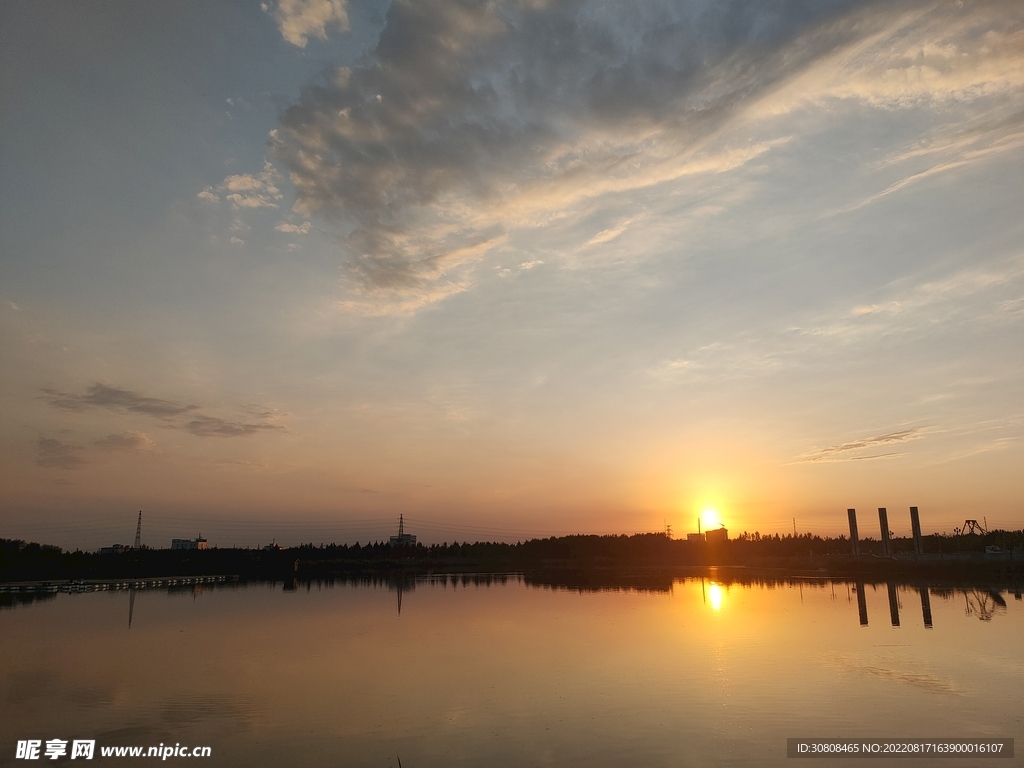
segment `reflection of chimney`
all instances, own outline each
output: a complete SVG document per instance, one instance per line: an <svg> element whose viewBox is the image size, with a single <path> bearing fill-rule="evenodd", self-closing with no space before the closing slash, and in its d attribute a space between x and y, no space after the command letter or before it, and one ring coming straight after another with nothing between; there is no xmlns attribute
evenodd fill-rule
<svg viewBox="0 0 1024 768"><path fill-rule="evenodd" d="M856 515L856 510L851 508L852 509L848 509L848 513L850 532L850 537L853 555L859 555L859 539Z"/></svg>
<svg viewBox="0 0 1024 768"><path fill-rule="evenodd" d="M923 543L918 508L919 507L913 506L910 509L910 513L913 536L915 553L919 555L923 554Z"/></svg>
<svg viewBox="0 0 1024 768"><path fill-rule="evenodd" d="M886 508L878 508L879 521L881 532L883 555L891 555L891 543L889 533L889 528L887 518L887 513Z"/></svg>
<svg viewBox="0 0 1024 768"><path fill-rule="evenodd" d="M920 587L919 589L921 600L924 626L930 629L933 625L929 592L927 587Z"/></svg>
<svg viewBox="0 0 1024 768"><path fill-rule="evenodd" d="M855 590L857 597L860 626L868 626L868 617L864 582L856 582L855 586Z"/></svg>
<svg viewBox="0 0 1024 768"><path fill-rule="evenodd" d="M895 583L889 582L887 585L890 611L891 623L893 627L900 627L899 607L897 589Z"/></svg>

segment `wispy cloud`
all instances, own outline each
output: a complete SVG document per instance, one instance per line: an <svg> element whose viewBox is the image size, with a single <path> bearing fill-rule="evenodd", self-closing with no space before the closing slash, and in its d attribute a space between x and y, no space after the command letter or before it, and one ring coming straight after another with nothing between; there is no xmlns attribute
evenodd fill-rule
<svg viewBox="0 0 1024 768"><path fill-rule="evenodd" d="M84 395L76 395L58 392L50 389L44 389L50 405L61 410L74 411L82 411L91 407L101 407L148 415L160 418L169 418L197 410L200 406L146 396L134 391L97 383L88 388Z"/></svg>
<svg viewBox="0 0 1024 768"><path fill-rule="evenodd" d="M860 209L909 186L937 175L958 169L984 159L989 159L998 155L1024 147L1024 131L995 141L987 146L962 152L952 158L936 164L924 170L913 173L891 184L883 190L837 212L848 212Z"/></svg>
<svg viewBox="0 0 1024 768"><path fill-rule="evenodd" d="M36 463L41 467L61 469L75 469L85 464L86 460L81 456L84 451L82 447L64 443L56 439L50 438L40 438L37 447L37 458Z"/></svg>
<svg viewBox="0 0 1024 768"><path fill-rule="evenodd" d="M892 452L877 454L864 454L859 452L880 446L902 443L922 438L925 434L924 430L920 428L910 428L904 430L858 439L801 454L793 463L825 463L870 460L896 457L904 454Z"/></svg>
<svg viewBox="0 0 1024 768"><path fill-rule="evenodd" d="M131 390L97 383L88 388L84 395L67 394L50 389L43 390L50 405L64 411L81 412L91 408L104 408L161 419L165 427L181 428L198 437L238 437L255 435L261 432L283 430L284 426L276 422L282 417L276 411L249 404L242 409L260 421L232 419L200 413L200 406L147 396ZM153 442L145 433L129 431L110 435L96 442L96 446L108 450L142 450L152 446ZM181 422L179 417L187 416L189 421Z"/></svg>
<svg viewBox="0 0 1024 768"><path fill-rule="evenodd" d="M597 233L581 246L583 247L602 244L610 242L617 238L629 228L639 217L631 217L612 227L601 231Z"/></svg>
<svg viewBox="0 0 1024 768"><path fill-rule="evenodd" d="M377 47L360 67L342 68L307 89L271 134L271 156L287 172L297 191L296 213L329 215L347 223L346 259L361 290L375 294L374 309L391 296L399 306L423 306L453 293L452 286L467 284L466 274L451 275L473 263L455 255L482 242L493 248L514 232L573 220L573 207L601 197L644 189L704 174L726 173L742 168L788 139L724 141L720 133L750 102L860 31L843 17L858 3L772 4L745 2L709 6L653 0L642 7L577 0L568 3L506 2L457 5L443 0L394 0ZM622 232L612 225L597 233L591 244L609 241ZM367 307L358 300L344 306Z"/></svg>
<svg viewBox="0 0 1024 768"><path fill-rule="evenodd" d="M907 11L894 4L870 7L849 17L858 26L859 34L834 47L831 53L818 59L755 103L751 110L752 116L777 115L838 100L858 101L878 108L893 109L974 101L984 97L1007 93L1024 87L1024 31L1020 25L1024 17L1018 4L998 0L967 3L932 2Z"/></svg>
<svg viewBox="0 0 1024 768"><path fill-rule="evenodd" d="M532 269L545 263L543 260L530 260L532 261L522 262L516 268L498 266L496 267L498 276L502 278L508 277L511 275L521 273Z"/></svg>
<svg viewBox="0 0 1024 768"><path fill-rule="evenodd" d="M95 446L107 451L119 451L138 452L152 449L157 444L147 434L140 432L128 431L109 435L96 441Z"/></svg>
<svg viewBox="0 0 1024 768"><path fill-rule="evenodd" d="M326 214L348 223L346 253L356 292L374 294L373 302L354 300L342 306L378 311L389 298L406 310L434 303L473 281L449 274L473 263L456 255L485 242L485 252L520 230L572 223L575 207L599 198L676 182L689 176L727 173L742 168L790 140L790 135L750 140L751 127L800 108L827 109L830 102L846 99L886 110L975 100L1024 88L1024 40L1018 10L996 1L961 6L938 2L905 9L861 2L684 4L652 0L642 8L581 0L566 3L504 2L456 5L442 0L393 0L378 45L362 66L338 69L306 91L271 134L271 154L288 172L298 194L294 209L302 215ZM1008 137L905 176L859 206L932 176L1018 146ZM583 247L608 243L621 235L636 217L628 215L588 238ZM738 142L740 125L749 138Z"/></svg>
<svg viewBox="0 0 1024 768"><path fill-rule="evenodd" d="M935 461L934 464L941 464L948 463L976 456L1004 450L1014 447L1020 443L1018 437L1002 437L989 442L977 444L971 446L953 453Z"/></svg>
<svg viewBox="0 0 1024 768"><path fill-rule="evenodd" d="M236 437L253 435L263 431L283 430L283 425L268 423L255 423L230 420L218 417L197 414L194 418L183 425L184 429L194 435L201 437Z"/></svg>

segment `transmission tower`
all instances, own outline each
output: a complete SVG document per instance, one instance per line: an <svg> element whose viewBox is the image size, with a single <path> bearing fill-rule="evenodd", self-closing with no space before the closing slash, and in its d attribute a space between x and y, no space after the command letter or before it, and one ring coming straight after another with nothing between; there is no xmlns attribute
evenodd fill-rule
<svg viewBox="0 0 1024 768"><path fill-rule="evenodd" d="M142 513L140 510L138 517L138 519L135 537L134 546L135 549L139 549L141 542L141 531L142 517Z"/></svg>
<svg viewBox="0 0 1024 768"><path fill-rule="evenodd" d="M989 532L975 519L966 519L964 525L964 526L958 529L954 529L954 533L958 535L966 535L977 534L984 535Z"/></svg>

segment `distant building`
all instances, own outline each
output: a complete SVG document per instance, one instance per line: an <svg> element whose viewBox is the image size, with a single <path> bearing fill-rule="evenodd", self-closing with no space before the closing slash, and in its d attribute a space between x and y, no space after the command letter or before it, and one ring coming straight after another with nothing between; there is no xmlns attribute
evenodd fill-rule
<svg viewBox="0 0 1024 768"><path fill-rule="evenodd" d="M724 526L717 529L707 531L705 534L705 540L709 543L716 543L728 541L728 531Z"/></svg>
<svg viewBox="0 0 1024 768"><path fill-rule="evenodd" d="M399 527L397 536L392 536L388 539L391 546L412 546L416 544L416 536L404 533L404 515L400 515Z"/></svg>
<svg viewBox="0 0 1024 768"><path fill-rule="evenodd" d="M208 547L208 541L200 535L197 539L172 539L171 550L206 550Z"/></svg>
<svg viewBox="0 0 1024 768"><path fill-rule="evenodd" d="M705 541L705 537L703 533L688 533L686 541L691 542L701 542Z"/></svg>
<svg viewBox="0 0 1024 768"><path fill-rule="evenodd" d="M108 547L102 547L99 551L100 554L117 554L130 551L133 548L127 545L115 544Z"/></svg>
<svg viewBox="0 0 1024 768"><path fill-rule="evenodd" d="M272 542L272 543L264 546L263 549L265 551L281 551L287 549L287 548L279 546L276 542L276 537Z"/></svg>

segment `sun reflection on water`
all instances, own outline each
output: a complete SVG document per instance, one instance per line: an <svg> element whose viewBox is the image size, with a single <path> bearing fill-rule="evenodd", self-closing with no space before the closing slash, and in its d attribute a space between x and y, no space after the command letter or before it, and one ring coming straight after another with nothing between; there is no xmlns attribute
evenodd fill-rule
<svg viewBox="0 0 1024 768"><path fill-rule="evenodd" d="M721 609L723 600L723 589L717 584L711 584L708 590L708 600L710 603L713 610L718 611Z"/></svg>

